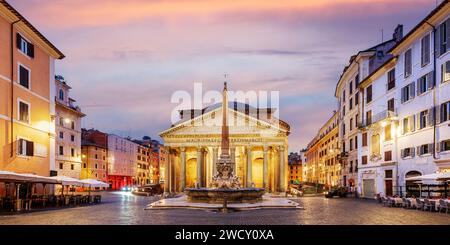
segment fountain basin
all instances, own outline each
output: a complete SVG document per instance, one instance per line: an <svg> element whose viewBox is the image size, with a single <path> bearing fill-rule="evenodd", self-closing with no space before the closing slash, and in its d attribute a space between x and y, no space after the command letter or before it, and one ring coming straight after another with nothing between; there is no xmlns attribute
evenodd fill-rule
<svg viewBox="0 0 450 245"><path fill-rule="evenodd" d="M218 203L224 203L225 198L228 203L254 203L262 201L262 197L265 193L265 188L249 188L229 189L225 189L217 188L219 189L205 188L186 188L185 192L188 198L188 201L195 202Z"/></svg>

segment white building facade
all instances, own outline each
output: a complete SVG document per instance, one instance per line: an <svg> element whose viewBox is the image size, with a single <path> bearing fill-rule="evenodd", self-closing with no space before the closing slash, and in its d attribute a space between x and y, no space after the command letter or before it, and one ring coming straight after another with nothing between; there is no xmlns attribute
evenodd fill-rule
<svg viewBox="0 0 450 245"><path fill-rule="evenodd" d="M369 87L373 98L371 102L365 104L360 109L362 115L371 115L372 118L364 117L360 130L360 137L366 143L358 150L359 162L359 169L358 178L361 182L357 189L363 197L370 198L377 194L388 196L397 194L404 195L407 183L405 179L413 176L450 171L450 53L450 5L444 1L389 51L393 58L386 62L377 70L371 73L360 85L361 97L366 96Z"/></svg>

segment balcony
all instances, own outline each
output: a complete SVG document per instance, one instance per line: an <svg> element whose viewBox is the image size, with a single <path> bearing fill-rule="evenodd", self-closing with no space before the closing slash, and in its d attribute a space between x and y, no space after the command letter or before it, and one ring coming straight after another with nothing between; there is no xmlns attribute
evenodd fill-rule
<svg viewBox="0 0 450 245"><path fill-rule="evenodd" d="M337 159L340 160L345 159L343 158L348 158L349 155L348 152L341 152L341 153L337 155Z"/></svg>
<svg viewBox="0 0 450 245"><path fill-rule="evenodd" d="M369 119L371 120L363 120L362 122L358 122L358 128L363 128L371 125L384 120L387 119L392 119L396 117L397 117L397 111L395 108L394 111L390 110L385 110L381 112L376 114Z"/></svg>

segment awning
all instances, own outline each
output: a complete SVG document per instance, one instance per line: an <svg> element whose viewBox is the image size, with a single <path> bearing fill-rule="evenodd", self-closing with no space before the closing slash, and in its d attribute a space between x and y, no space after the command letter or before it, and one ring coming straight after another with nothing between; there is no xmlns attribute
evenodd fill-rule
<svg viewBox="0 0 450 245"><path fill-rule="evenodd" d="M17 173L9 171L0 171L0 181L3 182L21 182L36 183L40 183L57 184L59 180L56 180L50 177L46 177L33 174L27 174Z"/></svg>
<svg viewBox="0 0 450 245"><path fill-rule="evenodd" d="M412 181L429 180L437 180L441 181L448 180L450 179L450 174L449 172L445 172L443 173L436 173L424 175L419 176L411 177L404 179L407 181Z"/></svg>
<svg viewBox="0 0 450 245"><path fill-rule="evenodd" d="M79 181L83 183L85 187L109 187L109 184L105 183L106 182L99 181L95 179L83 179Z"/></svg>
<svg viewBox="0 0 450 245"><path fill-rule="evenodd" d="M54 177L49 177L57 181L63 185L68 185L83 186L84 184L81 180L73 178L66 176L52 176Z"/></svg>

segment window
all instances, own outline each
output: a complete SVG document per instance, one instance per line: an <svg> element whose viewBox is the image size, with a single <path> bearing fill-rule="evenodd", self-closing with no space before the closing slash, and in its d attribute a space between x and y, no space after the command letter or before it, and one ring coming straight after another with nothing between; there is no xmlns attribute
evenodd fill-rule
<svg viewBox="0 0 450 245"><path fill-rule="evenodd" d="M98 159L98 155L96 153L95 155L95 159Z"/></svg>
<svg viewBox="0 0 450 245"><path fill-rule="evenodd" d="M418 92L417 90L417 95L419 95L433 88L434 86L434 79L433 72L431 72L419 78L417 82Z"/></svg>
<svg viewBox="0 0 450 245"><path fill-rule="evenodd" d="M71 156L74 157L75 157L75 149L73 148L71 148Z"/></svg>
<svg viewBox="0 0 450 245"><path fill-rule="evenodd" d="M385 170L385 178L393 178L393 171L391 170Z"/></svg>
<svg viewBox="0 0 450 245"><path fill-rule="evenodd" d="M367 132L364 132L362 135L362 146L367 146Z"/></svg>
<svg viewBox="0 0 450 245"><path fill-rule="evenodd" d="M431 152L431 148L433 147L433 144L425 144L418 147L419 148L418 151L419 155L423 155L432 153Z"/></svg>
<svg viewBox="0 0 450 245"><path fill-rule="evenodd" d="M59 169L61 169L62 171L64 164L60 162L59 165Z"/></svg>
<svg viewBox="0 0 450 245"><path fill-rule="evenodd" d="M430 34L427 34L426 36L422 38L421 43L421 65L423 66L427 65L430 61Z"/></svg>
<svg viewBox="0 0 450 245"><path fill-rule="evenodd" d="M60 100L64 100L64 93L63 89L60 89L59 92L59 98Z"/></svg>
<svg viewBox="0 0 450 245"><path fill-rule="evenodd" d="M342 135L344 136L346 132L345 128L345 124L342 124Z"/></svg>
<svg viewBox="0 0 450 245"><path fill-rule="evenodd" d="M349 144L349 150L352 151L353 149L353 139L350 139Z"/></svg>
<svg viewBox="0 0 450 245"><path fill-rule="evenodd" d="M24 54L32 58L34 58L34 45L29 42L18 33L16 35L16 45L19 50Z"/></svg>
<svg viewBox="0 0 450 245"><path fill-rule="evenodd" d="M415 115L411 115L411 116L406 117L402 120L403 122L403 127L402 134L415 131L416 123L416 117Z"/></svg>
<svg viewBox="0 0 450 245"><path fill-rule="evenodd" d="M73 135L71 135L71 141L74 142L75 140L75 136Z"/></svg>
<svg viewBox="0 0 450 245"><path fill-rule="evenodd" d="M96 162L95 167L95 169L98 169L98 164Z"/></svg>
<svg viewBox="0 0 450 245"><path fill-rule="evenodd" d="M391 70L390 70L387 75L388 76L387 79L387 89L388 91L395 87L395 68Z"/></svg>
<svg viewBox="0 0 450 245"><path fill-rule="evenodd" d="M410 49L406 51L404 55L404 76L405 78L409 77L412 73L412 50Z"/></svg>
<svg viewBox="0 0 450 245"><path fill-rule="evenodd" d="M345 106L343 106L342 111L342 115L345 116Z"/></svg>
<svg viewBox="0 0 450 245"><path fill-rule="evenodd" d="M450 120L450 101L449 101L440 105L440 122L444 122Z"/></svg>
<svg viewBox="0 0 450 245"><path fill-rule="evenodd" d="M83 168L87 168L87 164L85 163L83 163Z"/></svg>
<svg viewBox="0 0 450 245"><path fill-rule="evenodd" d="M361 163L362 165L366 165L368 163L367 159L368 160L367 156L362 156Z"/></svg>
<svg viewBox="0 0 450 245"><path fill-rule="evenodd" d="M409 84L402 88L401 93L401 102L403 103L408 101L414 98L415 96L415 82L413 82Z"/></svg>
<svg viewBox="0 0 450 245"><path fill-rule="evenodd" d="M415 148L413 147L409 147L411 148L405 148L401 150L401 157L403 158L410 157L414 157L414 150Z"/></svg>
<svg viewBox="0 0 450 245"><path fill-rule="evenodd" d="M353 128L353 118L350 119L350 124L349 128L350 132Z"/></svg>
<svg viewBox="0 0 450 245"><path fill-rule="evenodd" d="M370 103L372 100L372 85L371 85L367 87L366 90L366 103Z"/></svg>
<svg viewBox="0 0 450 245"><path fill-rule="evenodd" d="M354 140L355 148L356 150L358 147L358 136L355 136Z"/></svg>
<svg viewBox="0 0 450 245"><path fill-rule="evenodd" d="M75 129L75 122L73 121L71 121L71 129Z"/></svg>
<svg viewBox="0 0 450 245"><path fill-rule="evenodd" d="M446 61L443 65L442 63L441 70L441 83L443 83L449 81L450 81L450 61Z"/></svg>
<svg viewBox="0 0 450 245"><path fill-rule="evenodd" d="M356 92L355 95L354 99L355 97L355 106L358 105L359 101L359 92Z"/></svg>
<svg viewBox="0 0 450 245"><path fill-rule="evenodd" d="M71 164L71 170L74 170L74 164Z"/></svg>
<svg viewBox="0 0 450 245"><path fill-rule="evenodd" d="M349 110L352 110L353 108L353 98L350 98L349 103Z"/></svg>
<svg viewBox="0 0 450 245"><path fill-rule="evenodd" d="M426 127L427 126L428 110L426 110L419 113L419 129L422 129Z"/></svg>
<svg viewBox="0 0 450 245"><path fill-rule="evenodd" d="M19 78L18 78L20 85L28 89L30 89L30 70L24 66L20 64L19 65Z"/></svg>
<svg viewBox="0 0 450 245"><path fill-rule="evenodd" d="M355 128L359 127L358 126L358 119L359 115L357 113L355 116Z"/></svg>
<svg viewBox="0 0 450 245"><path fill-rule="evenodd" d="M371 123L372 125L372 111L370 110L366 112L366 126L370 125Z"/></svg>
<svg viewBox="0 0 450 245"><path fill-rule="evenodd" d="M353 171L353 161L350 161L349 168L349 172L352 173Z"/></svg>
<svg viewBox="0 0 450 245"><path fill-rule="evenodd" d="M59 146L59 155L64 155L64 150L63 146Z"/></svg>
<svg viewBox="0 0 450 245"><path fill-rule="evenodd" d="M392 151L386 151L384 154L384 161L388 162L386 161L392 161Z"/></svg>
<svg viewBox="0 0 450 245"><path fill-rule="evenodd" d="M30 115L29 117L30 111L30 109L29 104L25 103L27 102L19 101L19 121L27 123L29 123Z"/></svg>
<svg viewBox="0 0 450 245"><path fill-rule="evenodd" d="M357 88L359 84L359 74L357 74L355 78L355 88Z"/></svg>
<svg viewBox="0 0 450 245"><path fill-rule="evenodd" d="M385 141L388 141L392 139L391 130L391 124L389 124L387 125L386 126L384 130L385 136Z"/></svg>
<svg viewBox="0 0 450 245"><path fill-rule="evenodd" d="M353 81L350 81L349 86L349 94L350 96L353 92Z"/></svg>
<svg viewBox="0 0 450 245"><path fill-rule="evenodd" d="M439 55L441 55L445 53L447 51L448 47L448 42L447 44L448 38L447 27L449 23L447 22L450 20L447 20L441 24L437 29L437 33L436 34L439 38L439 47L438 45L439 50L438 51Z"/></svg>
<svg viewBox="0 0 450 245"><path fill-rule="evenodd" d="M394 98L392 98L388 100L387 103L387 107L388 111L393 112L394 112L394 107L395 109L394 102Z"/></svg>
<svg viewBox="0 0 450 245"><path fill-rule="evenodd" d="M64 119L65 118L61 117L60 116L59 121L60 126L64 126Z"/></svg>
<svg viewBox="0 0 450 245"><path fill-rule="evenodd" d="M450 151L450 138L449 140L441 141L439 147L440 145L440 151Z"/></svg>
<svg viewBox="0 0 450 245"><path fill-rule="evenodd" d="M23 156L33 156L34 154L34 142L23 139L19 139L18 142L18 147L17 154Z"/></svg>
<svg viewBox="0 0 450 245"><path fill-rule="evenodd" d="M343 89L342 95L342 99L343 103L345 103L346 97L345 89L344 91Z"/></svg>

